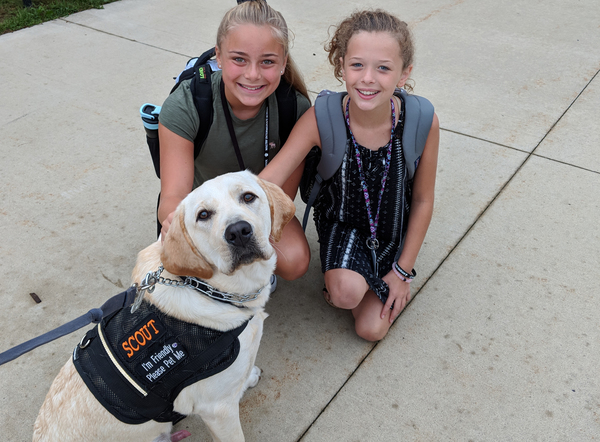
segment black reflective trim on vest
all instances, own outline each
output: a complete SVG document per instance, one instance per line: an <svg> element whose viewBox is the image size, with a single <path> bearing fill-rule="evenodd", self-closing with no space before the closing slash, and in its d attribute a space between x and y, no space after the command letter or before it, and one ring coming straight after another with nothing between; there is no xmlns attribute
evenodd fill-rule
<svg viewBox="0 0 600 442"><path fill-rule="evenodd" d="M247 326L248 322L233 330L221 332L182 321L166 315L145 301L133 315L127 307L105 319L93 329L88 332L82 342L89 342L87 346L77 347L73 354L73 362L78 372L90 390L101 404L120 421L130 424L139 424L152 420L160 422L176 422L186 417L173 411L173 402L182 389L200 380L207 378L228 368L237 358L240 348L238 337Z"/></svg>

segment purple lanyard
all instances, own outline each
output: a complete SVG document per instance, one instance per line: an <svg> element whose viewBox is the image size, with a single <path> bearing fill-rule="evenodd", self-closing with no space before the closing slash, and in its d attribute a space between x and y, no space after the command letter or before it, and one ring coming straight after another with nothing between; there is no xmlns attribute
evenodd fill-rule
<svg viewBox="0 0 600 442"><path fill-rule="evenodd" d="M359 148L354 136L350 127L349 108L350 98L349 96L345 110L345 116L352 142L354 147L358 170L362 188L365 199L370 228L371 237L366 240L366 245L371 251L375 276L378 274L378 268L375 250L380 246L376 238L380 209L386 182L389 172L393 142L395 118L395 108L393 99L390 99L392 112L392 124L390 140L386 146L387 150L385 166L381 181L381 188L379 192L379 198L377 207L377 211L373 219L371 208L371 203L361 159Z"/></svg>

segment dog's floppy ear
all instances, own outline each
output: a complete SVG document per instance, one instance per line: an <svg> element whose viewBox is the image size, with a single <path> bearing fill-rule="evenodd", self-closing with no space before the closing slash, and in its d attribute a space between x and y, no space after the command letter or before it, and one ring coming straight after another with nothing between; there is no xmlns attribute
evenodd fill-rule
<svg viewBox="0 0 600 442"><path fill-rule="evenodd" d="M174 275L183 276L191 276L203 279L210 279L213 275L213 270L200 253L194 244L185 226L185 215L184 206L180 205L174 215L173 219L163 243L163 249L161 255L162 263L165 269Z"/></svg>
<svg viewBox="0 0 600 442"><path fill-rule="evenodd" d="M257 178L259 183L265 192L267 196L270 208L271 220L271 235L274 242L279 242L284 227L293 217L295 213L295 206L293 202L289 197L279 186L264 180Z"/></svg>

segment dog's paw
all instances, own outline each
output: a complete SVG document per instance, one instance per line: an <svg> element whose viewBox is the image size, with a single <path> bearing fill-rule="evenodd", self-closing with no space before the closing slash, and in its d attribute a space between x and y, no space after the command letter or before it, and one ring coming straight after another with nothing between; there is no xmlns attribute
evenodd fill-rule
<svg viewBox="0 0 600 442"><path fill-rule="evenodd" d="M248 379L247 384L248 388L252 388L256 386L258 383L260 379L261 375L262 372L260 368L256 366L254 366Z"/></svg>

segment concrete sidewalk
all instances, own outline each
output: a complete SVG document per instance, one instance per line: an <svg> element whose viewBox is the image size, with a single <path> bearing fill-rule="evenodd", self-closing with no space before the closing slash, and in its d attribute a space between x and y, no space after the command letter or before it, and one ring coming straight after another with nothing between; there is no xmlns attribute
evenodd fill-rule
<svg viewBox="0 0 600 442"><path fill-rule="evenodd" d="M271 0L271 4L283 13L296 36L292 52L313 93L325 88L340 90L322 48L329 27L359 6L383 7L411 24L417 44L415 92L433 101L442 125L435 215L416 267L419 274L412 290L417 294L383 341L374 346L355 337L350 313L330 308L321 297L322 280L314 231L308 231L314 257L309 273L298 282L281 282L266 310L270 313L257 362L264 372L262 381L245 395L240 410L247 441L574 441L600 440L600 295L597 281L600 275L600 77L600 7L597 0L535 1L455 0L332 2ZM136 253L155 239L154 211L159 184L153 171L137 109L146 101L161 104L186 60L213 45L219 20L234 1L122 0L99 10L91 10L0 37L0 236L1 269L0 350L4 350L77 317L128 286ZM0 368L0 427L6 441L30 441L33 423L50 384L84 332L80 331L40 348ZM190 416L175 427L191 431L193 442L210 440L200 418ZM36 305L29 293L36 293L43 301Z"/></svg>

